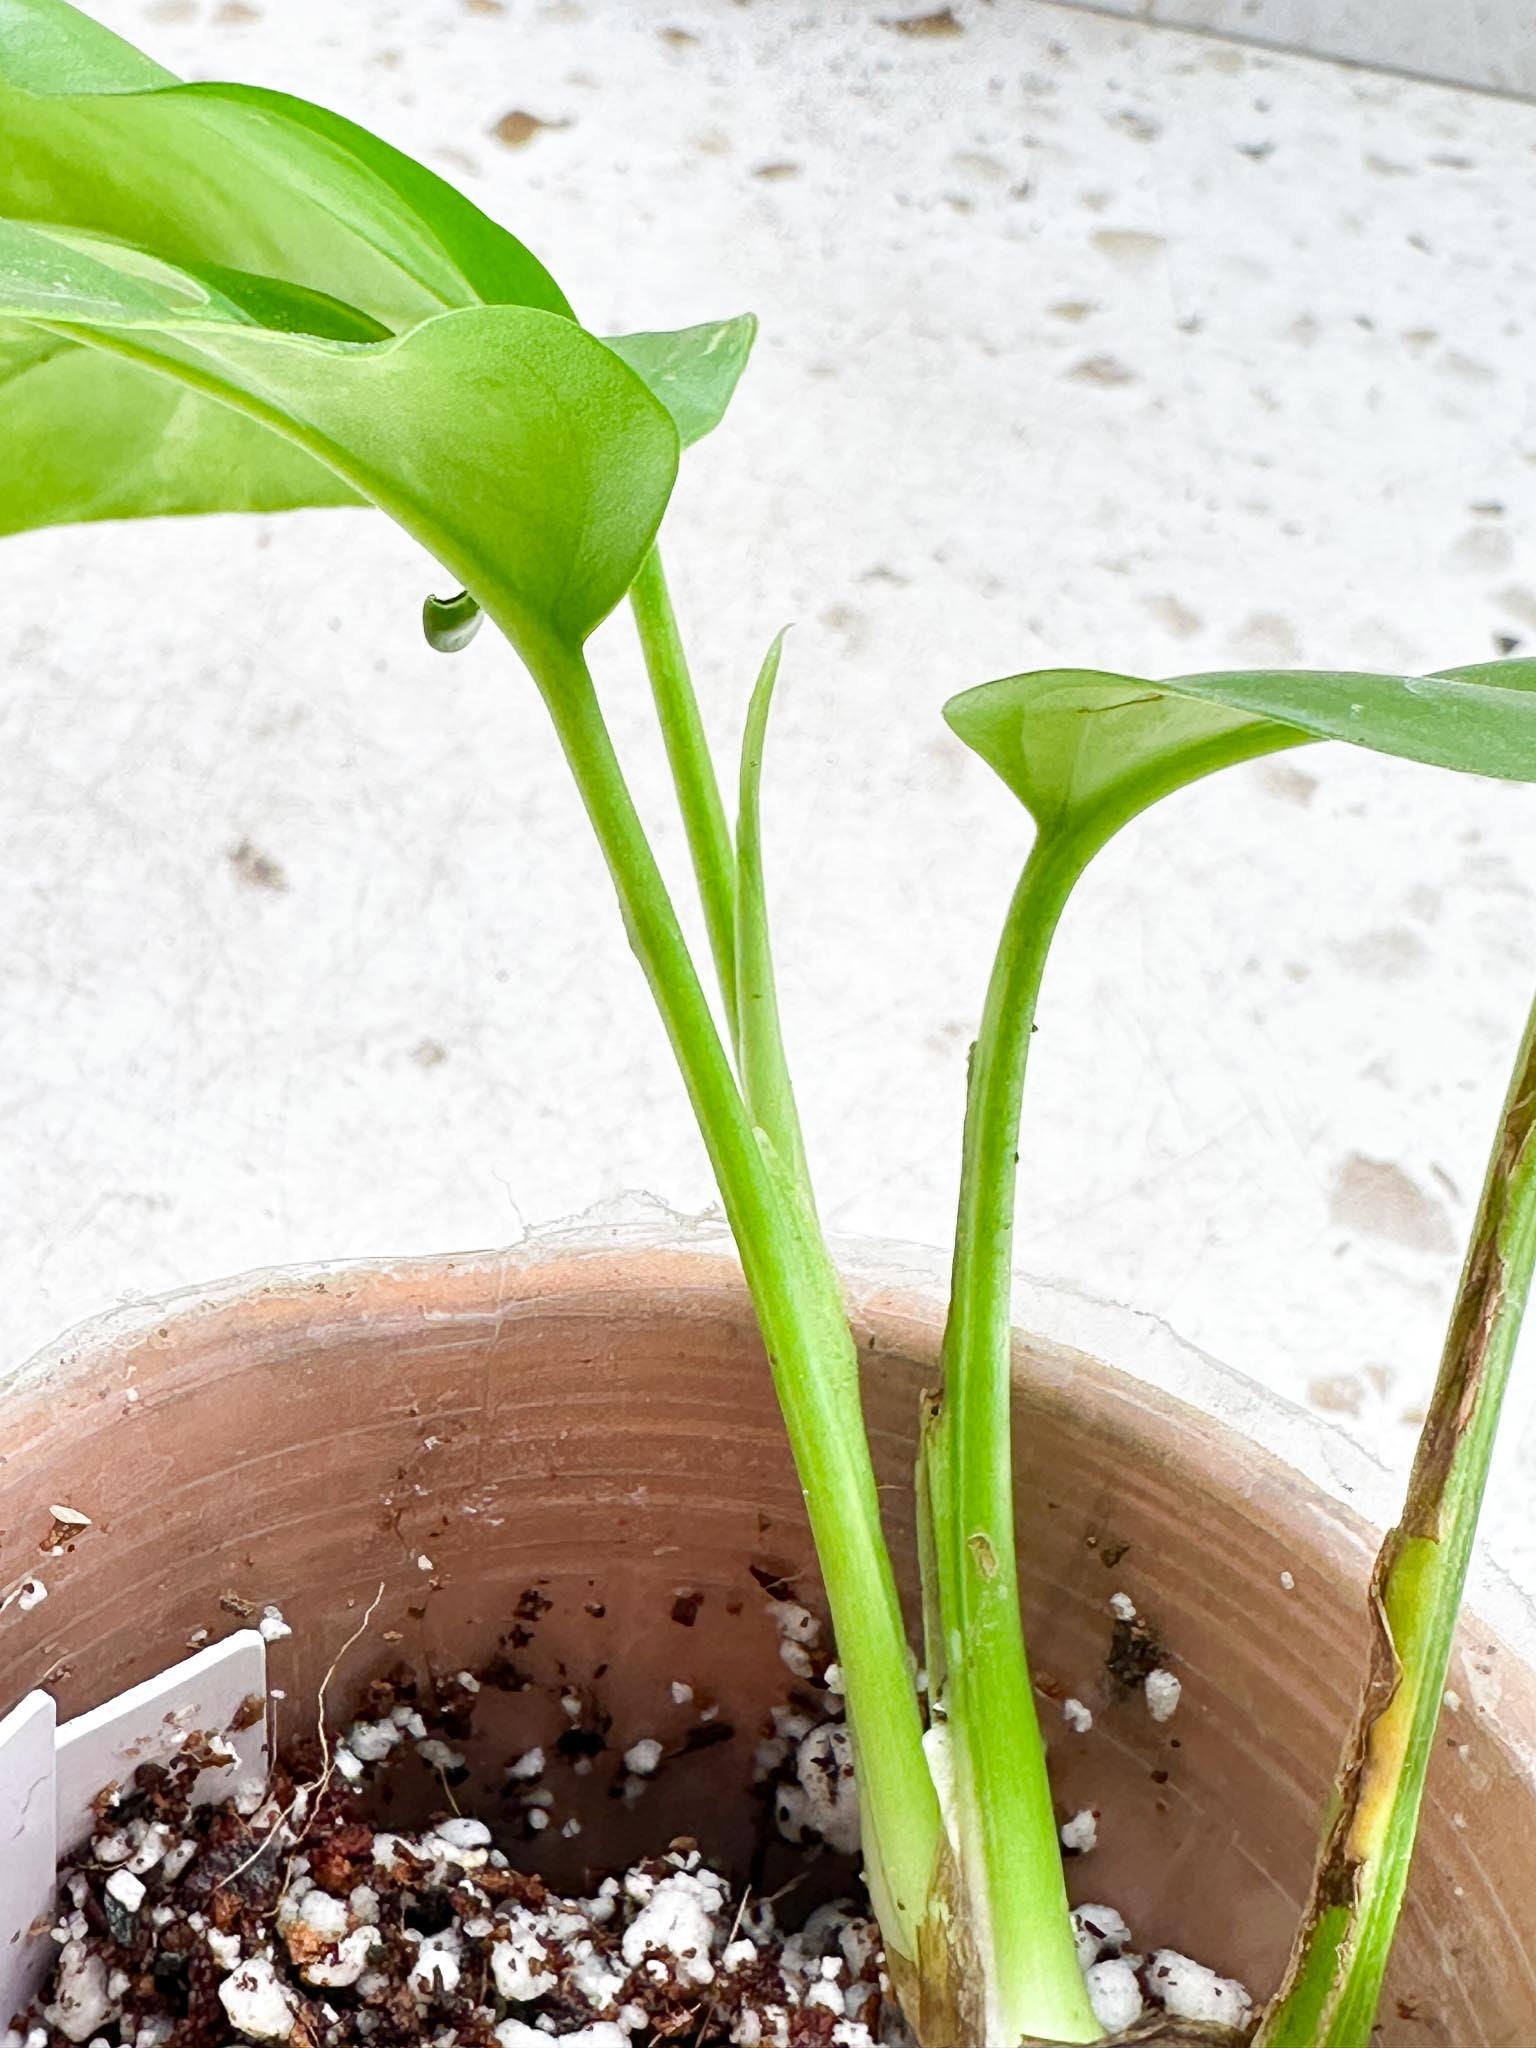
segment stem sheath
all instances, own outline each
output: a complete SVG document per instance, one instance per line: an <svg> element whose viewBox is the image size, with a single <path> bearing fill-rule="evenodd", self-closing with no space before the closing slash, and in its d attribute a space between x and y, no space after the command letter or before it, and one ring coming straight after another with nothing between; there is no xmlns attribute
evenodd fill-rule
<svg viewBox="0 0 1536 2048"><path fill-rule="evenodd" d="M1362 1703L1338 1773L1335 1814L1315 1871L1311 1900L1280 1994L1266 2016L1254 2048L1367 2048L1412 1860L1418 1818L1499 1418L1536 1261L1536 1012L1532 1008L1501 1117L1429 1410L1420 1438L1401 1520L1382 1546L1372 1585L1372 1653Z"/></svg>

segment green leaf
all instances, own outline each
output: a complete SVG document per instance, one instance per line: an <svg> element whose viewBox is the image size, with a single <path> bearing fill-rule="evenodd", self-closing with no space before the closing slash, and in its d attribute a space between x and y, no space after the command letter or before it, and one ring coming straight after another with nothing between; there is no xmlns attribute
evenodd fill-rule
<svg viewBox="0 0 1536 2048"><path fill-rule="evenodd" d="M1089 671L1049 671L1006 678L968 691L946 703L943 715L953 731L992 768L1030 810L1043 834L1091 816L1124 821L1161 795L1229 761L1300 743L1305 736L1252 714L1180 696L1172 686Z"/></svg>
<svg viewBox="0 0 1536 2048"><path fill-rule="evenodd" d="M525 247L434 174L346 119L292 96L232 84L184 84L61 0L0 0L0 211L77 239L82 230L160 258L260 325L340 339L379 339L457 305L527 305L570 317L564 294ZM9 492L0 531L80 519L346 503L355 494L252 422L237 426L188 390L177 398L126 368L62 361L46 375L18 380L15 352L0 345L0 416L25 493ZM691 440L717 423L747 357L756 323L744 319L618 342Z"/></svg>
<svg viewBox="0 0 1536 2048"><path fill-rule="evenodd" d="M963 693L944 708L950 726L1019 796L1043 830L1091 816L1113 829L1163 795L1223 765L1315 739L1337 739L1430 764L1516 780L1536 780L1536 662L1514 660L1445 671L1426 677L1340 671L1216 672L1153 682L1083 670L1046 671L1012 677Z"/></svg>
<svg viewBox="0 0 1536 2048"><path fill-rule="evenodd" d="M672 415L685 448L711 432L721 421L742 375L757 334L756 317L750 314L670 332L640 333L611 338L607 344L637 372Z"/></svg>
<svg viewBox="0 0 1536 2048"><path fill-rule="evenodd" d="M670 418L625 364L570 320L526 307L473 307L442 314L402 336L374 344L331 340L257 326L211 285L130 251L0 223L0 319L27 319L177 380L282 434L415 535L468 588L496 589L498 617L525 658L579 645L627 590L654 536L675 475L679 442ZM0 477L0 500L26 490L26 478Z"/></svg>
<svg viewBox="0 0 1536 2048"><path fill-rule="evenodd" d="M72 522L215 512L263 512L364 502L336 473L261 423L141 364L35 329L0 323L0 534Z"/></svg>
<svg viewBox="0 0 1536 2048"><path fill-rule="evenodd" d="M34 93L121 92L175 83L174 76L103 26L60 0L0 0L0 79Z"/></svg>
<svg viewBox="0 0 1536 2048"><path fill-rule="evenodd" d="M521 303L570 317L570 307L550 275L525 247L437 175L342 116L286 94L232 83L179 84L135 53L59 0L0 0L0 212L34 223L75 226L135 244L188 269L210 262L308 287L357 307L395 332L451 306Z"/></svg>
<svg viewBox="0 0 1536 2048"><path fill-rule="evenodd" d="M745 316L668 333L649 333L609 338L606 345L632 368L670 413L685 448L719 424L747 360L758 327L754 316ZM423 627L429 643L439 652L457 652L468 645L477 630L474 599L465 591L446 601L429 596L423 607Z"/></svg>

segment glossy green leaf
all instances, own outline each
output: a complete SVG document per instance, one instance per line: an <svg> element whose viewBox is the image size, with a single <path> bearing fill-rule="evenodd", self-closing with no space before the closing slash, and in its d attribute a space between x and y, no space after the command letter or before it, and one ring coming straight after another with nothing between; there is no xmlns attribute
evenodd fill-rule
<svg viewBox="0 0 1536 2048"><path fill-rule="evenodd" d="M757 333L757 320L751 314L671 332L639 333L611 338L607 344L633 368L671 413L685 448L704 437L720 423L745 368Z"/></svg>
<svg viewBox="0 0 1536 2048"><path fill-rule="evenodd" d="M1422 762L1510 779L1536 779L1536 662L1515 660L1477 665L1425 677L1340 671L1216 672L1153 682L1089 671L1056 670L1011 677L964 693L944 707L948 724L1019 796L1044 830L1090 815L1110 830L1163 795L1221 766L1310 740L1337 739Z"/></svg>
<svg viewBox="0 0 1536 2048"><path fill-rule="evenodd" d="M115 92L138 90L176 83L174 76L95 20L58 0L0 0L0 80L34 93Z"/></svg>
<svg viewBox="0 0 1536 2048"><path fill-rule="evenodd" d="M364 502L335 472L256 420L136 362L34 329L0 323L0 534L68 523L135 517L231 511L263 512Z"/></svg>
<svg viewBox="0 0 1536 2048"><path fill-rule="evenodd" d="M746 364L758 328L754 315L743 315L731 320L670 332L647 333L609 338L606 345L632 367L671 415L685 448L718 426ZM478 628L475 603L466 591L446 601L429 596L423 607L423 627L430 645L440 652L457 652L468 645Z"/></svg>
<svg viewBox="0 0 1536 2048"><path fill-rule="evenodd" d="M1089 816L1104 821L1104 834L1160 796L1230 761L1301 743L1306 736L1259 715L1180 695L1173 686L1087 671L1048 671L1007 678L968 691L946 703L943 716L957 735L987 762L1028 808L1043 833Z"/></svg>
<svg viewBox="0 0 1536 2048"><path fill-rule="evenodd" d="M208 283L114 246L0 223L0 319L25 320L128 359L213 397L282 434L414 533L469 588L496 592L498 619L530 660L551 645L575 648L625 593L650 545L675 476L679 445L673 422L632 371L600 343L560 316L523 307L474 307L445 313L385 343L335 341L258 326ZM25 479L0 471L0 500L25 491Z"/></svg>
<svg viewBox="0 0 1536 2048"><path fill-rule="evenodd" d="M136 90L126 49L60 0L0 0L0 212L27 222L84 228L137 245L190 270L207 261L305 286L355 306L395 332L446 308L474 304L523 304L570 316L569 305L549 274L525 247L437 175L345 118L292 96L234 83L178 84L152 66Z"/></svg>
<svg viewBox="0 0 1536 2048"><path fill-rule="evenodd" d="M379 339L457 305L527 305L570 317L564 294L526 248L436 175L342 117L291 96L233 84L184 84L62 0L0 0L0 213L72 235L88 230L165 260L262 325L341 339ZM253 420L239 427L187 390L176 398L126 369L68 360L19 380L9 350L0 359L0 416L30 490L9 493L0 531L92 518L347 503L353 495L323 468L268 437ZM755 323L746 319L615 343L673 414L686 441L718 421L749 352Z"/></svg>

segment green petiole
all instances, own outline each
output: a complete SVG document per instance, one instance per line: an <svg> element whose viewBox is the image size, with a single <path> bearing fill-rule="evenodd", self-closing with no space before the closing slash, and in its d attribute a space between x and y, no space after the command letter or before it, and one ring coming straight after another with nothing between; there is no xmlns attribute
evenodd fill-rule
<svg viewBox="0 0 1536 2048"><path fill-rule="evenodd" d="M529 661L614 882L630 943L650 985L704 1138L755 1306L804 1492L836 1637L858 1762L870 1884L896 1975L905 1968L915 1982L922 1953L932 1946L929 1896L943 1841L937 1801L922 1745L922 1718L912 1681L905 1625L881 1523L875 1477L862 1417L856 1356L834 1270L796 1182L753 1128L671 901L618 762L583 655L551 647ZM486 610L501 625L496 594L483 593Z"/></svg>
<svg viewBox="0 0 1536 2048"><path fill-rule="evenodd" d="M1101 2037L1076 1958L1044 1749L1033 1697L1019 1608L1011 1448L1013 1227L1021 1103L1041 978L1056 924L1087 857L1073 840L1039 836L1010 905L971 1059L950 1308L944 1343L945 1392L926 1458L944 1661L943 1701L951 1757L954 1825L963 1901L981 1957L988 2041L1091 2042Z"/></svg>

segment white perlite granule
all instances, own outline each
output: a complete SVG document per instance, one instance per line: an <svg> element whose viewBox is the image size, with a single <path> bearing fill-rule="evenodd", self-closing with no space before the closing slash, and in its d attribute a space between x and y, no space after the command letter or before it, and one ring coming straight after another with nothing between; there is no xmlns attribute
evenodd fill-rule
<svg viewBox="0 0 1536 2048"><path fill-rule="evenodd" d="M428 1997L453 1992L457 1988L461 1973L461 1934L455 1925L441 1932L420 1939L416 1960L409 1973L410 1986L419 1996Z"/></svg>
<svg viewBox="0 0 1536 2048"><path fill-rule="evenodd" d="M624 1763L627 1770L635 1776L648 1777L654 1775L662 1759L663 1749L660 1741L647 1736L636 1741L624 1754Z"/></svg>
<svg viewBox="0 0 1536 2048"><path fill-rule="evenodd" d="M118 2008L109 1991L106 1965L101 1956L90 1954L81 1940L70 1940L62 1948L55 1990L55 2002L45 2009L46 2021L73 2042L86 2043L109 2021L117 2018Z"/></svg>
<svg viewBox="0 0 1536 2048"><path fill-rule="evenodd" d="M1239 1981L1227 1978L1177 1952L1161 1948L1152 1954L1147 1967L1148 1989L1170 2015L1179 2018L1235 2027L1244 2026L1251 2012L1252 2001L1245 1987Z"/></svg>
<svg viewBox="0 0 1536 2048"><path fill-rule="evenodd" d="M628 2048L628 2036L616 2022L596 2021L583 2028L565 2031L558 2037L565 2048ZM551 2034L516 2019L507 2019L495 2027L495 2038L501 2048L549 2048Z"/></svg>
<svg viewBox="0 0 1536 2048"><path fill-rule="evenodd" d="M1127 1959L1111 1958L1091 1965L1086 1971L1084 1981L1097 2021L1107 2032L1118 2035L1141 2018L1144 2007L1140 1984L1133 1966Z"/></svg>
<svg viewBox="0 0 1536 2048"><path fill-rule="evenodd" d="M356 1929L336 1944L333 1960L315 1960L303 1967L301 1974L306 1982L319 1988L345 1988L356 1984L365 1972L375 1948L381 1945L377 1934L373 1928L365 1926Z"/></svg>
<svg viewBox="0 0 1536 2048"><path fill-rule="evenodd" d="M661 1880L623 1936L622 1951L624 1961L633 1969L651 1954L671 1958L680 1982L704 1985L712 1982L715 1974L711 1956L716 1917L724 1908L725 1896L720 1880L709 1870L694 1872L682 1871Z"/></svg>
<svg viewBox="0 0 1536 2048"><path fill-rule="evenodd" d="M291 1990L277 1978L270 1958L259 1955L243 1964L220 1984L218 1995L233 2028L255 2041L286 2041L292 2032L297 2006Z"/></svg>
<svg viewBox="0 0 1536 2048"><path fill-rule="evenodd" d="M781 1636L812 1648L820 1642L821 1621L801 1604L790 1601L774 1602L773 1610L775 1622Z"/></svg>
<svg viewBox="0 0 1536 2048"><path fill-rule="evenodd" d="M798 1740L795 1762L797 1784L781 1786L775 1803L779 1829L790 1841L798 1841L808 1827L840 1853L857 1853L860 1841L860 1821L849 1731L842 1723L819 1723Z"/></svg>
<svg viewBox="0 0 1536 2048"><path fill-rule="evenodd" d="M1135 1621L1137 1614L1137 1610L1133 1601L1125 1593L1116 1591L1110 1598L1109 1606L1118 1619L1126 1622Z"/></svg>
<svg viewBox="0 0 1536 2048"><path fill-rule="evenodd" d="M1060 1827L1060 1838L1064 1849L1079 1854L1086 1854L1097 1846L1098 1835L1097 1830L1098 1815L1094 1809L1085 1808L1078 1811Z"/></svg>
<svg viewBox="0 0 1536 2048"><path fill-rule="evenodd" d="M464 1853L476 1854L490 1849L492 1842L491 1830L487 1824L477 1818L456 1816L438 1822L432 1827L431 1840L435 1843L444 1843L457 1854L453 1860L461 1860Z"/></svg>
<svg viewBox="0 0 1536 2048"><path fill-rule="evenodd" d="M1148 1674L1145 1681L1145 1692L1147 1708L1154 1722L1163 1723L1171 1719L1179 1706L1183 1686L1176 1674L1165 1668L1156 1668Z"/></svg>
<svg viewBox="0 0 1536 2048"><path fill-rule="evenodd" d="M1131 1944L1130 1930L1122 1915L1113 1907L1089 1903L1073 1909L1071 1915L1079 1965L1085 1972L1097 1961L1120 1956Z"/></svg>
<svg viewBox="0 0 1536 2048"><path fill-rule="evenodd" d="M136 1914L146 1897L146 1888L142 1881L127 1868L118 1868L108 1880L105 1889L130 1914Z"/></svg>
<svg viewBox="0 0 1536 2048"><path fill-rule="evenodd" d="M1063 1703L1063 1718L1074 1732L1084 1734L1093 1730L1094 1718L1090 1709L1082 1702L1074 1697L1069 1697Z"/></svg>
<svg viewBox="0 0 1536 2048"><path fill-rule="evenodd" d="M538 1998L553 1981L553 1973L549 1968L549 1953L527 1908L519 1908L507 1940L495 1943L490 1953L492 1975L497 1993L509 2003L526 2003Z"/></svg>
<svg viewBox="0 0 1536 2048"><path fill-rule="evenodd" d="M380 1763L402 1740L401 1731L391 1719L372 1722L359 1720L353 1724L345 1738L346 1744L353 1756L366 1763Z"/></svg>

